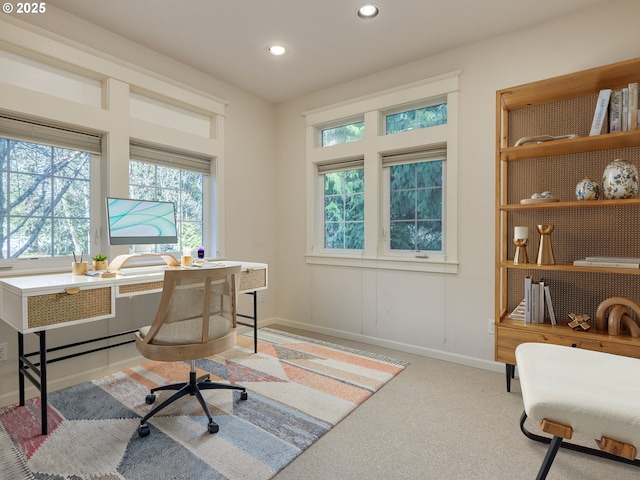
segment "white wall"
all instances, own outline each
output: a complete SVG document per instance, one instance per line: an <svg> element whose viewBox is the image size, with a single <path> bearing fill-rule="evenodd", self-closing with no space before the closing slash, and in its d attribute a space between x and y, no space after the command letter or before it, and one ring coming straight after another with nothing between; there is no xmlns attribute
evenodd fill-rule
<svg viewBox="0 0 640 480"><path fill-rule="evenodd" d="M278 106L278 198L277 313L280 322L312 330L399 348L482 367L502 370L501 366L493 363L493 336L489 335L487 321L494 316L495 146L495 94L496 90L638 56L640 4L637 0L613 0L546 23L481 42L296 99ZM464 73L460 76L459 167L459 275L414 273L307 265L304 258L305 232L300 226L305 222L304 191L305 165L303 160L305 153L303 112L459 69Z"/></svg>

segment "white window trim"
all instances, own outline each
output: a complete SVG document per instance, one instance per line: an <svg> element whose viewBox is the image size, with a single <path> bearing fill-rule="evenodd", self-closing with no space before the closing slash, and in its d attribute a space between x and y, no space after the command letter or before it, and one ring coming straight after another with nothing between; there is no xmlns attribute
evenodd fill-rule
<svg viewBox="0 0 640 480"><path fill-rule="evenodd" d="M346 103L306 112L306 204L307 208L306 237L306 262L310 264L441 273L458 273L458 206L457 202L458 154L458 90L460 70L451 73L363 97ZM445 208L443 223L444 255L440 258L410 258L390 255L385 251L383 233L384 200L382 195L383 177L381 157L387 154L422 150L434 145L445 143L447 150L447 169L443 201ZM323 248L323 240L318 231L318 219L322 219L323 209L319 202L317 164L363 157L365 167L365 250L345 251L330 251ZM443 125L388 135L384 131L384 116L397 108L403 109L408 106L429 104L432 100L436 103L445 99L448 106L448 123ZM344 119L352 119L364 115L365 129L365 140L321 148L318 144L318 131L329 125L339 124Z"/></svg>

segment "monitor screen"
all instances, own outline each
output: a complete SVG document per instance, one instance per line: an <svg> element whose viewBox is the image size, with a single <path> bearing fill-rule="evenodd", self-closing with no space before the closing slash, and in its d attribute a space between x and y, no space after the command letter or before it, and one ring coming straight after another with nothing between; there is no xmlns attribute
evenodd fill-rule
<svg viewBox="0 0 640 480"><path fill-rule="evenodd" d="M176 222L175 203L166 201L153 201L117 198L106 198L106 205L109 241L109 245L137 245L160 244L173 244L178 243Z"/></svg>

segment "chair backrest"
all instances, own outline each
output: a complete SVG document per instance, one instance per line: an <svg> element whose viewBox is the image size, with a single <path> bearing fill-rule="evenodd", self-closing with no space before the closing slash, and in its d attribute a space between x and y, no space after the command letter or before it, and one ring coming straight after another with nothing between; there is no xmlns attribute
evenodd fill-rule
<svg viewBox="0 0 640 480"><path fill-rule="evenodd" d="M166 361L191 360L204 357L231 348L235 343L237 290L239 280L240 266L229 267L178 269L165 271L163 289L160 303L154 320L151 326L141 330L136 337L136 344L142 355L150 359Z"/></svg>

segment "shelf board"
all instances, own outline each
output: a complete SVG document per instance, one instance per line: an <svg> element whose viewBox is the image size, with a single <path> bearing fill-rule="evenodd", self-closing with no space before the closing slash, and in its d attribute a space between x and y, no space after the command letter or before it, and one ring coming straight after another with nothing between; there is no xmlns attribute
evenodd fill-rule
<svg viewBox="0 0 640 480"><path fill-rule="evenodd" d="M560 100L574 98L591 94L605 88L619 88L626 87L628 83L638 81L637 73L640 66L640 57L616 63L567 74L510 88L504 89L497 92L498 96L506 109L513 110L549 103Z"/></svg>
<svg viewBox="0 0 640 480"><path fill-rule="evenodd" d="M634 130L632 131L611 133L594 136L574 138L531 144L527 144L516 147L505 147L500 149L500 158L504 161L514 161L580 153L608 150L610 149L640 146L640 130Z"/></svg>
<svg viewBox="0 0 640 480"><path fill-rule="evenodd" d="M591 272L609 273L633 275L640 275L640 268L636 269L628 268L592 267L584 266L575 266L571 263L561 262L551 265L539 265L535 263L521 264L514 264L512 260L507 260L499 263L500 268L528 270L555 271Z"/></svg>
<svg viewBox="0 0 640 480"><path fill-rule="evenodd" d="M640 205L640 198L630 198L632 199L604 200L593 200L562 202L554 202L534 204L509 204L497 206L502 211L513 211L536 210L572 209L575 208L603 208L631 206L636 206Z"/></svg>
<svg viewBox="0 0 640 480"><path fill-rule="evenodd" d="M617 335L610 335L606 330L600 331L596 330L594 323L591 323L591 327L588 331L574 330L566 324L570 321L566 319L558 319L558 325L553 325L547 320L542 324L525 323L524 321L511 319L507 315L501 319L498 325L501 328L526 329L529 331L534 331L544 333L546 332L564 335L574 335L578 338L581 338L598 341L607 341L640 343L640 338L631 336L627 334Z"/></svg>

